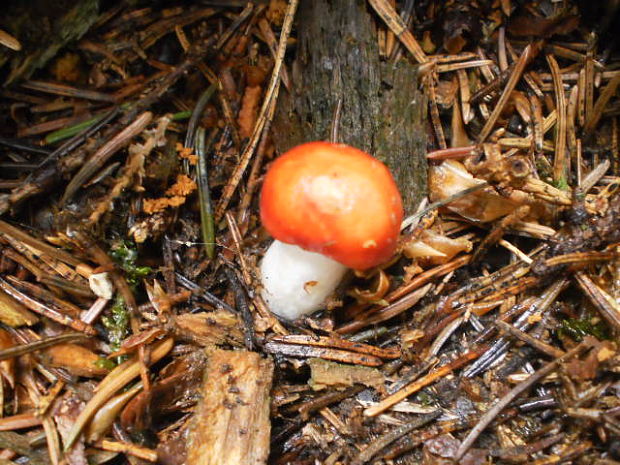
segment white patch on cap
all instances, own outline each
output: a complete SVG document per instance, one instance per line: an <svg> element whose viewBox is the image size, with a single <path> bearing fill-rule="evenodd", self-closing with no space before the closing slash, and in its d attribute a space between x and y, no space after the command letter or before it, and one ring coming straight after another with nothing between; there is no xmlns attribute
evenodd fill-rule
<svg viewBox="0 0 620 465"><path fill-rule="evenodd" d="M313 178L307 186L307 193L317 205L322 212L329 215L336 215L345 214L351 211L355 205L355 200L346 189L342 188L343 184L338 178L337 174L318 176Z"/></svg>

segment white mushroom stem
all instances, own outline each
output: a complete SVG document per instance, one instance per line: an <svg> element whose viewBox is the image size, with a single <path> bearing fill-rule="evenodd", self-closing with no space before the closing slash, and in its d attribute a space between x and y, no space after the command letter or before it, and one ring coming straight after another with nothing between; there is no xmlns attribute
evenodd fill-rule
<svg viewBox="0 0 620 465"><path fill-rule="evenodd" d="M261 277L263 287L262 296L273 313L285 319L293 320L303 315L309 314L321 308L327 298L333 293L347 271L347 267L319 253L309 252L298 247L275 240L266 252L260 265Z"/></svg>

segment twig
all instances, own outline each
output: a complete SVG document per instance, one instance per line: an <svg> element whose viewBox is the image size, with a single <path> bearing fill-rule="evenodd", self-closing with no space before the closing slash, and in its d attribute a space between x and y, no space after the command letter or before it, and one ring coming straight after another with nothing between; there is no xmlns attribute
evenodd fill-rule
<svg viewBox="0 0 620 465"><path fill-rule="evenodd" d="M29 89L54 95L60 95L70 97L103 102L114 102L114 98L110 95L95 91L85 89L81 89L66 85L34 80L23 82L22 87Z"/></svg>
<svg viewBox="0 0 620 465"><path fill-rule="evenodd" d="M620 306L615 299L593 282L585 272L578 272L574 275L576 280L582 290L590 299L600 313L616 330L620 329Z"/></svg>
<svg viewBox="0 0 620 465"><path fill-rule="evenodd" d="M553 168L553 177L556 182L560 182L561 179L566 180L568 171L567 166L566 142L567 126L566 118L567 116L567 105L558 63L552 55L547 55L546 58L550 68L553 79L556 101L557 125L555 143L555 152Z"/></svg>
<svg viewBox="0 0 620 465"><path fill-rule="evenodd" d="M21 292L12 286L6 281L0 277L0 289L34 312L56 321L56 322L69 327L77 331L83 332L89 335L96 335L97 331L92 326L87 324L80 320L76 320L36 301L27 295Z"/></svg>
<svg viewBox="0 0 620 465"><path fill-rule="evenodd" d="M478 142L484 142L491 132L495 124L505 105L508 101L512 92L519 81L527 65L534 57L538 51L539 47L528 45L525 49L517 62L497 104L485 124L478 137Z"/></svg>
<svg viewBox="0 0 620 465"><path fill-rule="evenodd" d="M41 425L42 420L37 416L31 413L24 413L11 416L0 418L0 431L9 431L26 428L30 428Z"/></svg>
<svg viewBox="0 0 620 465"><path fill-rule="evenodd" d="M456 463L463 457L479 436L500 412L518 396L529 389L535 384L557 368L559 364L563 363L569 359L582 353L593 345L593 340L589 338L564 354L564 355L549 363L516 386L503 397L490 409L482 416L476 425L462 442L455 455L454 460Z"/></svg>
<svg viewBox="0 0 620 465"><path fill-rule="evenodd" d="M235 299L235 303L241 314L244 324L244 338L245 348L249 351L255 350L256 344L256 337L254 329L254 323L251 311L250 310L248 300L240 281L237 277L234 270L227 265L224 270L232 287Z"/></svg>
<svg viewBox="0 0 620 465"><path fill-rule="evenodd" d="M302 335L285 335L283 336L275 336L269 341L298 345L302 345L318 347L329 347L336 348L373 356L385 359L395 359L401 356L400 350L396 348L391 348L385 349L366 344L351 341L335 337L312 336Z"/></svg>
<svg viewBox="0 0 620 465"><path fill-rule="evenodd" d="M380 402L368 408L364 411L364 415L368 417L375 416L390 408L410 395L416 392L455 370L460 368L481 355L488 347L479 347L474 349L470 350L453 361L442 366L415 382L387 397Z"/></svg>
<svg viewBox="0 0 620 465"><path fill-rule="evenodd" d="M79 259L64 251L56 248L42 241L31 236L20 229L0 220L0 234L6 234L56 259L71 265L76 266L83 262Z"/></svg>
<svg viewBox="0 0 620 465"><path fill-rule="evenodd" d="M157 462L158 458L158 455L156 450L145 448L131 443L108 440L104 439L94 443L95 447L108 451L119 452L137 457L150 462Z"/></svg>
<svg viewBox="0 0 620 465"><path fill-rule="evenodd" d="M299 0L290 0L286 12L280 35L277 54L270 82L251 137L245 149L241 155L239 162L235 168L228 183L224 188L220 201L216 209L215 218L216 222L222 218L234 193L253 154L255 149L259 142L269 114L271 113L270 108L277 100L278 91L280 82L280 71L282 67L287 46L287 41L292 28L293 21Z"/></svg>
<svg viewBox="0 0 620 465"><path fill-rule="evenodd" d="M313 357L356 365L360 365L374 367L380 366L384 363L380 358L370 355L361 354L345 350L322 347L304 346L275 342L270 341L263 345L263 349L269 353L286 355L296 357L308 358Z"/></svg>
<svg viewBox="0 0 620 465"><path fill-rule="evenodd" d="M197 284L194 283L190 280L178 272L175 272L176 281L182 286L192 291L192 292L206 300L208 303L216 308L224 309L237 316L236 310L228 304L217 297L211 293L205 290Z"/></svg>
<svg viewBox="0 0 620 465"><path fill-rule="evenodd" d="M438 418L442 413L440 409L415 419L414 420L392 430L376 439L360 452L359 455L352 460L352 465L362 465L368 462L382 449L406 434L425 425Z"/></svg>
<svg viewBox="0 0 620 465"><path fill-rule="evenodd" d="M523 331L503 321L499 320L495 323L501 330L511 335L535 348L541 352L556 358L563 356L565 352L545 343Z"/></svg>
<svg viewBox="0 0 620 465"><path fill-rule="evenodd" d="M592 113L588 118L585 125L584 130L585 134L590 134L597 125L603 114L605 107L611 98L615 93L620 83L620 74L614 77L605 87L599 96L593 108Z"/></svg>
<svg viewBox="0 0 620 465"><path fill-rule="evenodd" d="M61 204L64 204L79 188L100 166L119 150L130 143L132 139L143 131L151 121L152 117L152 113L147 111L143 113L134 121L117 135L99 149L82 167L69 183L61 199Z"/></svg>

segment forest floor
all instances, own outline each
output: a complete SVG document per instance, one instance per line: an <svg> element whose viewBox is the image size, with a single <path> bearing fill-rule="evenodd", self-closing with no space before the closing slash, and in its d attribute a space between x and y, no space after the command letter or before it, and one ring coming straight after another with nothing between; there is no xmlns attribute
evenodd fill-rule
<svg viewBox="0 0 620 465"><path fill-rule="evenodd" d="M415 1L355 0L372 17L380 61L413 63L426 114L424 131L396 124L397 130L425 135L428 188L423 200L405 215L397 252L388 263L350 276L322 311L290 322L276 318L262 301L257 267L271 239L260 223L258 201L264 172L280 154L276 142L278 101L300 77L297 34L304 20L297 0L160 2L86 0L82 2L48 2L38 11L23 2L8 2L0 26L0 202L0 464L339 464L620 464L620 258L620 56L618 52L618 2L483 0ZM333 135L338 133L339 111L334 111Z"/></svg>

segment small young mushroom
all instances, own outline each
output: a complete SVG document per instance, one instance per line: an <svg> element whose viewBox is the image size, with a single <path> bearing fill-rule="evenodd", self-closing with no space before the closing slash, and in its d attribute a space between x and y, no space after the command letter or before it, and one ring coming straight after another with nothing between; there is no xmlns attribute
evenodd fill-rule
<svg viewBox="0 0 620 465"><path fill-rule="evenodd" d="M387 261L395 251L403 214L402 201L394 180L384 164L362 151L346 145L323 142L311 142L293 148L273 162L265 177L260 200L260 212L262 223L275 240L265 254L260 266L263 289L262 295L271 311L280 317L291 320L316 311L335 290L348 268L366 270Z"/></svg>

